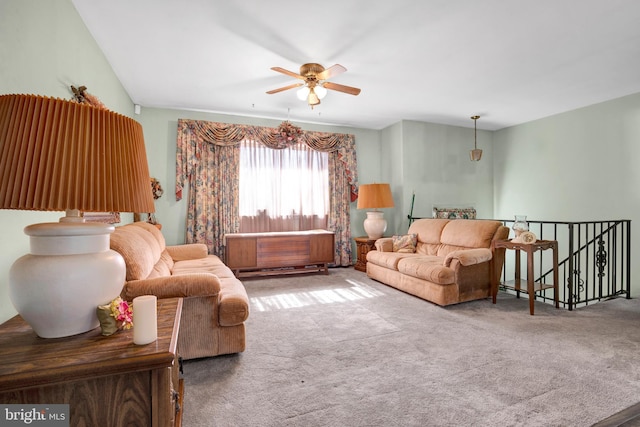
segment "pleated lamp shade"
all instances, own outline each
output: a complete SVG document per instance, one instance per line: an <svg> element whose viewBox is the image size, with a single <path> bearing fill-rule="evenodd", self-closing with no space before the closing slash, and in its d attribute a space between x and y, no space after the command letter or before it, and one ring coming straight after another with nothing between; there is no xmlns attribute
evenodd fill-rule
<svg viewBox="0 0 640 427"><path fill-rule="evenodd" d="M67 212L59 222L32 224L23 229L30 239L30 252L16 260L9 271L9 297L18 312L41 338L58 338L83 333L99 326L96 310L97 306L107 304L120 295L126 276L126 265L121 255L110 249L110 235L116 229L110 224L85 222L79 212L155 212L141 125L129 118L110 111L75 102L32 95L1 95L0 100L0 209L10 209Z"/></svg>
<svg viewBox="0 0 640 427"><path fill-rule="evenodd" d="M395 206L389 184L385 183L379 183L375 184L364 184L359 186L357 209L366 209L371 208L375 209L382 208L390 208Z"/></svg>
<svg viewBox="0 0 640 427"><path fill-rule="evenodd" d="M0 208L9 209L55 211L76 210L94 212L155 212L146 157L142 127L134 120L111 111L66 100L33 95L1 95L0 103Z"/></svg>

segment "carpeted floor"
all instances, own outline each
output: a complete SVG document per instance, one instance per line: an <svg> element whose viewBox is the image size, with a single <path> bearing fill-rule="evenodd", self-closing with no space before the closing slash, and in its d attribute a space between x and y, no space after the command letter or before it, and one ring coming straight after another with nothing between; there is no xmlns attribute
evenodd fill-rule
<svg viewBox="0 0 640 427"><path fill-rule="evenodd" d="M570 312L537 302L535 316L528 314L528 301L500 292L496 306L488 299L442 308L379 283L351 268L331 269L329 275L309 275L243 280L251 301L251 312L247 325L247 348L244 353L186 362L183 426L590 426L640 401L640 300L614 299Z"/></svg>

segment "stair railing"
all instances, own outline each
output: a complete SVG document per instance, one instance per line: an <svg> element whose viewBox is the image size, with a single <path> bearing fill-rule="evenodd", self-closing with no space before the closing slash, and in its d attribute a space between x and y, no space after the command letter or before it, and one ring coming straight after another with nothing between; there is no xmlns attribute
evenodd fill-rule
<svg viewBox="0 0 640 427"><path fill-rule="evenodd" d="M630 299L631 253L631 220L614 220L575 222L528 221L530 230L541 240L557 240L559 251L559 300L561 305L569 310L595 302L623 295ZM536 282L545 283L550 280L553 270L548 256L542 251L536 253ZM512 275L515 262L514 258L507 253L503 275L503 280ZM536 294L534 298L553 304L553 291L549 289ZM510 228L515 220L500 220ZM562 253L567 254L563 259Z"/></svg>

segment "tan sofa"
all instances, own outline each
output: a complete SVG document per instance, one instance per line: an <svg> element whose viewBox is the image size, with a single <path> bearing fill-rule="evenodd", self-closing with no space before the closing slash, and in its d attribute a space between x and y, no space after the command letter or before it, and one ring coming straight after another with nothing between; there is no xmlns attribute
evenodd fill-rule
<svg viewBox="0 0 640 427"><path fill-rule="evenodd" d="M378 239L375 244L376 249L367 253L367 275L376 280L421 298L442 306L473 300L491 297L491 259L494 258L496 273L500 275L504 262L504 249L492 251L492 241L509 237L509 229L499 221L479 220L419 219L411 224L407 234L417 234L417 241L414 252L393 252L393 241L391 237Z"/></svg>
<svg viewBox="0 0 640 427"><path fill-rule="evenodd" d="M245 349L245 322L249 314L248 298L244 286L223 263L218 257L209 254L204 244L189 244L173 246L166 246L164 237L158 228L145 222L136 222L123 226L117 227L111 238L111 248L122 255L126 264L126 282L121 295L124 300L131 301L138 295L155 295L159 298L183 297L183 306L179 334L178 346L180 355L185 359L189 359L241 352Z"/></svg>

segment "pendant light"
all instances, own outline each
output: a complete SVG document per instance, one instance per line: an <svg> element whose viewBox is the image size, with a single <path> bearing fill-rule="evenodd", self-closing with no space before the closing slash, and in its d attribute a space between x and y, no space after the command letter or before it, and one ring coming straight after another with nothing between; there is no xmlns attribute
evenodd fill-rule
<svg viewBox="0 0 640 427"><path fill-rule="evenodd" d="M470 160L473 161L478 161L481 159L482 155L482 150L477 148L477 121L480 117L479 115L475 115L470 118L475 121L474 122L474 149L470 151Z"/></svg>

